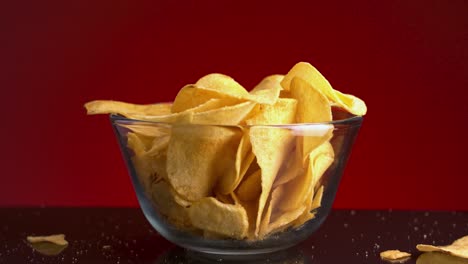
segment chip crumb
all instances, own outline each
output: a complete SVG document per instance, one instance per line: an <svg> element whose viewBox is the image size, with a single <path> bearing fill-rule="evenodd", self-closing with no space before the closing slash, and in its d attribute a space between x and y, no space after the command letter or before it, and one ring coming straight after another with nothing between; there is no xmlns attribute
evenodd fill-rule
<svg viewBox="0 0 468 264"><path fill-rule="evenodd" d="M31 243L48 242L53 243L57 245L62 245L60 246L68 245L68 241L65 240L65 235L63 234L53 234L55 235L43 236L28 236L27 239L28 242Z"/></svg>
<svg viewBox="0 0 468 264"><path fill-rule="evenodd" d="M401 250L387 250L380 253L380 255L381 259L389 261L406 261L411 255L410 253L399 251Z"/></svg>

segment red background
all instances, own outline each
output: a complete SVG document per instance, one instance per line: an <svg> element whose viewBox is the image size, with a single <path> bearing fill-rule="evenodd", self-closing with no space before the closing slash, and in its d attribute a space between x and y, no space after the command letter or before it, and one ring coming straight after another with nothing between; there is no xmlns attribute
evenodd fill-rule
<svg viewBox="0 0 468 264"><path fill-rule="evenodd" d="M286 1L282 3L250 1L244 5L236 1L109 1L9 1L0 8L1 43L0 72L2 130L0 201L1 206L35 205L56 206L137 206L136 200L107 116L86 116L82 105L92 99L110 99L141 103L170 101L184 84L193 82L206 73L219 72L231 75L246 87L251 87L267 74L284 73L298 61L308 61L317 67L338 90L357 95L366 101L369 111L351 157L335 202L335 208L468 209L467 187L468 107L468 1L344 1L337 3Z"/></svg>

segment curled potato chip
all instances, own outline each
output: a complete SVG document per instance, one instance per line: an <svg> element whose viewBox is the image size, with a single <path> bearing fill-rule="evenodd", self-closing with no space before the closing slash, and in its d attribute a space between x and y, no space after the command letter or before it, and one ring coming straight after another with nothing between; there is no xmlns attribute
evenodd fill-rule
<svg viewBox="0 0 468 264"><path fill-rule="evenodd" d="M55 234L57 235L41 236L27 236L27 240L32 248L36 251L44 255L49 256L55 256L60 254L69 244L67 240L65 240L65 234Z"/></svg>
<svg viewBox="0 0 468 264"><path fill-rule="evenodd" d="M59 245L68 245L68 241L65 240L65 235L63 234L54 234L56 235L42 236L28 236L27 239L28 242L31 243L48 242L53 243Z"/></svg>
<svg viewBox="0 0 468 264"><path fill-rule="evenodd" d="M238 104L210 110L204 112L194 113L193 118L193 124L203 124L226 125L235 125L242 124L245 119L250 113L255 106L255 103L251 102L244 102Z"/></svg>
<svg viewBox="0 0 468 264"><path fill-rule="evenodd" d="M213 188L225 169L234 167L237 148L241 138L241 131L238 129L225 127L198 125L174 125L169 143L167 154L167 174L168 180L177 192L185 199L192 201L196 201L200 199L211 195Z"/></svg>
<svg viewBox="0 0 468 264"><path fill-rule="evenodd" d="M245 100L241 98L235 97L221 92L217 90L213 90L197 87L194 85L187 85L180 90L177 95L172 105L171 109L172 113L177 113L185 111L189 109L194 108L205 103L210 100L214 100L219 106L211 108L213 109L218 108L221 106L227 106L239 103Z"/></svg>
<svg viewBox="0 0 468 264"><path fill-rule="evenodd" d="M352 95L342 93L336 90L334 90L326 78L314 67L310 64L305 62L300 62L293 66L293 67L284 78L281 83L282 87L286 90L290 90L293 77L298 77L304 80L308 83L327 96L328 99L346 110L350 113L361 116L366 114L367 108L364 102L360 99Z"/></svg>
<svg viewBox="0 0 468 264"><path fill-rule="evenodd" d="M266 77L250 91L249 99L258 103L272 105L276 103L279 97L282 88L280 83L284 76L282 75L272 75Z"/></svg>
<svg viewBox="0 0 468 264"><path fill-rule="evenodd" d="M237 196L240 200L245 201L252 201L258 198L261 192L261 171L260 169L255 172L251 174L246 176L245 180L241 182L241 183L236 191Z"/></svg>
<svg viewBox="0 0 468 264"><path fill-rule="evenodd" d="M157 122L174 123L181 123L179 122L187 123L191 123L195 115L199 113L209 111L220 107L220 103L219 99L210 99L205 102L192 108L186 110L182 112L174 113L166 115L145 115L133 114L129 117L136 119L147 121Z"/></svg>
<svg viewBox="0 0 468 264"><path fill-rule="evenodd" d="M231 168L227 168L223 176L219 178L216 189L220 192L224 194L232 193L237 187L243 178L247 170L250 166L255 157L251 150L251 145L248 132L244 132L237 150L236 156L235 167Z"/></svg>
<svg viewBox="0 0 468 264"><path fill-rule="evenodd" d="M289 159L284 163L277 176L274 182L273 188L286 183L292 180L298 175L302 172L304 171L303 166L302 157L302 153L298 155L297 145L293 147L293 148L288 155Z"/></svg>
<svg viewBox="0 0 468 264"><path fill-rule="evenodd" d="M229 76L223 74L217 73L213 73L204 76L198 80L195 84L196 87L204 88L205 89L214 90L227 95L237 98L243 98L249 95L245 88Z"/></svg>
<svg viewBox="0 0 468 264"><path fill-rule="evenodd" d="M152 164L151 166L152 161L151 157L147 154L146 149L147 147L143 141L141 136L139 136L135 133L128 133L127 138L128 138L127 143L128 147L133 150L134 156L131 158L134 165L135 171L143 188L147 191L150 189L151 184L155 179L154 175L155 171L153 169Z"/></svg>
<svg viewBox="0 0 468 264"><path fill-rule="evenodd" d="M190 220L194 227L211 232L215 234L222 235L234 238L241 239L247 237L248 225L248 221L247 214L244 208L240 205L225 204L212 197L205 197L193 203L191 207L188 209Z"/></svg>
<svg viewBox="0 0 468 264"><path fill-rule="evenodd" d="M153 201L158 209L158 212L165 216L169 221L179 227L187 228L191 226L191 223L188 214L188 209L176 202L175 193L171 186L165 181L159 181L159 182L152 184L151 191Z"/></svg>
<svg viewBox="0 0 468 264"><path fill-rule="evenodd" d="M163 115L170 114L172 105L171 103L148 104L146 105L133 104L124 102L108 100L95 100L85 104L84 106L86 109L88 115L99 114L107 114L111 113L120 114L124 116L127 116L135 114L144 115Z"/></svg>
<svg viewBox="0 0 468 264"><path fill-rule="evenodd" d="M464 237L458 239L454 241L451 245L443 246L436 246L423 244L419 244L416 246L419 251L426 252L431 252L435 251L447 253L451 254L451 255L463 258L468 259L468 236L464 236Z"/></svg>
<svg viewBox="0 0 468 264"><path fill-rule="evenodd" d="M295 76L291 81L290 88L292 98L294 98L298 101L296 117L296 121L299 123L313 123L328 122L332 120L332 115L330 103L326 97L321 91L316 89L305 81ZM310 152L324 142L328 140L332 137L333 125L324 125L322 126L313 126L304 128L308 133L302 137L298 137L298 147L302 149L303 159L305 160ZM309 130L318 130L323 133L321 130L323 127L328 128L322 136L312 136Z"/></svg>
<svg viewBox="0 0 468 264"><path fill-rule="evenodd" d="M287 129L272 127L254 126L250 128L250 137L252 146L252 150L256 157L258 165L261 169L261 181L262 191L259 200L255 235L259 235L262 215L274 181L281 165L284 161L294 139L290 131ZM246 122L250 125L259 124L287 124L293 122L296 110L297 101L294 99L279 99L275 105L271 106L267 105L263 106L257 114Z"/></svg>

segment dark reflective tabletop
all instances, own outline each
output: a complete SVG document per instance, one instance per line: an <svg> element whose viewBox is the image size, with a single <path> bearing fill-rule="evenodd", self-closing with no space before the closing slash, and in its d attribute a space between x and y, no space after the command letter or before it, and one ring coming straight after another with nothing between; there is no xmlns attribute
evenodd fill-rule
<svg viewBox="0 0 468 264"><path fill-rule="evenodd" d="M331 213L322 227L307 240L293 248L268 255L224 258L217 256L210 256L185 250L173 245L153 230L139 209L133 208L1 208L0 213L0 263L241 263L388 263L380 259L379 252L390 249L397 249L412 253L412 257L404 263L468 263L468 261L440 254L420 254L415 247L420 243L443 245L448 244L460 237L468 235L468 212L404 211L389 211L335 210ZM26 241L27 235L47 235L64 233L70 244L58 256L46 256L32 249Z"/></svg>

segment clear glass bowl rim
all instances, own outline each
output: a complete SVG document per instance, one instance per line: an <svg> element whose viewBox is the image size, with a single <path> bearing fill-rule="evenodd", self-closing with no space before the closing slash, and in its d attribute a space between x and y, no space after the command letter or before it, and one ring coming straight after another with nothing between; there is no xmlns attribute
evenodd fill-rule
<svg viewBox="0 0 468 264"><path fill-rule="evenodd" d="M349 114L351 117L331 121L327 122L305 123L279 124L266 124L244 125L238 125L216 124L200 124L196 123L190 124L185 124L183 125L206 126L216 126L223 127L240 128L269 127L291 129L296 128L312 126L324 126L328 125L349 127L347 126L360 126L363 120L363 116L357 116ZM114 122L121 123L131 123L136 122L150 124L168 126L174 125L175 123L144 120L138 119L128 118L121 115L115 114L110 114L109 117Z"/></svg>

